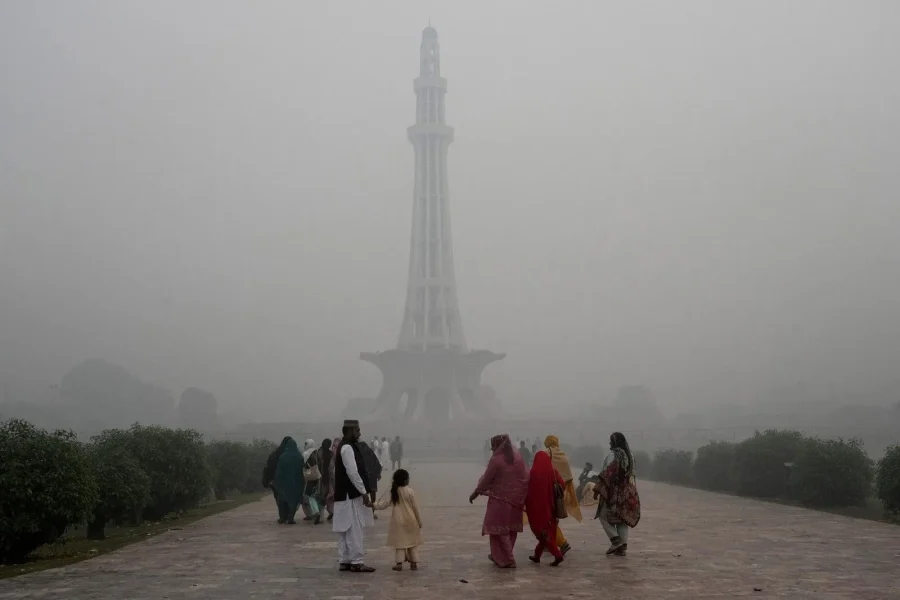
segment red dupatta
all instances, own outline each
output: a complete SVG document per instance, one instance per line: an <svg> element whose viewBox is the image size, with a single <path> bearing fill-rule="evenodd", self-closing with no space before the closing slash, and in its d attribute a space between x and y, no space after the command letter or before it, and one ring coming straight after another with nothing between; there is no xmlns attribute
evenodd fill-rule
<svg viewBox="0 0 900 600"><path fill-rule="evenodd" d="M553 466L550 456L544 452L538 452L535 456L528 483L528 491L525 503L529 525L536 536L547 533L557 521L554 508L555 498L553 483L565 488L565 483L560 475Z"/></svg>

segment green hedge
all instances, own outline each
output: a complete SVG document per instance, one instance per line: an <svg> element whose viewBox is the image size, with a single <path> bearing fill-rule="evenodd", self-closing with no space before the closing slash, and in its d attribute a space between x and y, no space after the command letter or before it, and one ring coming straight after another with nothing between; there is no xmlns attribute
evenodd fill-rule
<svg viewBox="0 0 900 600"><path fill-rule="evenodd" d="M653 461L653 471L654 479L664 482L683 485L690 485L693 480L692 473L693 453L689 451L679 450L662 450L656 452Z"/></svg>
<svg viewBox="0 0 900 600"><path fill-rule="evenodd" d="M107 523L139 523L143 518L156 519L197 506L208 497L211 485L221 500L229 491L252 492L262 490L260 476L269 455L277 445L265 440L242 443L228 441L205 444L197 431L135 425L128 429L109 429L94 437L89 444L80 443L72 432L57 431L50 433L19 419L0 423L0 564L22 561L38 547L56 540L72 526L87 525L87 538L103 539Z"/></svg>
<svg viewBox="0 0 900 600"><path fill-rule="evenodd" d="M99 495L88 524L87 535L89 539L105 539L105 525L111 521L115 522L134 521L150 498L150 479L126 444L119 444L120 436L126 436L130 433L118 431L116 436L98 436L89 447L92 460L92 468L98 487Z"/></svg>
<svg viewBox="0 0 900 600"><path fill-rule="evenodd" d="M195 507L208 496L211 486L211 472L207 462L206 449L201 434L193 430L167 428L159 426L143 426L135 424L129 430L107 430L94 438L95 442L123 448L133 456L149 479L150 485L148 498L139 517L154 520Z"/></svg>
<svg viewBox="0 0 900 600"><path fill-rule="evenodd" d="M0 527L0 564L22 561L34 550L59 538L70 525L82 523L88 519L98 499L98 491L89 456L84 445L79 443L73 432L61 431L48 432L22 420L11 420L0 425Z"/></svg>
<svg viewBox="0 0 900 600"><path fill-rule="evenodd" d="M805 436L800 432L788 430L766 430L738 443L715 441L700 447L695 456L687 450L663 450L656 452L652 462L646 453L634 451L637 476L641 478L752 497L788 500L817 508L842 508L864 505L874 494L880 499L888 516L900 517L900 445L890 447L876 469L859 440L825 440ZM590 449L582 448L572 454L581 456Z"/></svg>
<svg viewBox="0 0 900 600"><path fill-rule="evenodd" d="M787 464L793 462L799 451L804 439L800 432L785 430L768 430L762 433L756 432L753 437L736 444L734 451L734 463L735 491L741 495L765 498L786 497L789 472Z"/></svg>
<svg viewBox="0 0 900 600"><path fill-rule="evenodd" d="M698 449L693 466L693 476L695 484L699 487L710 490L728 492L735 488L733 468L734 452L734 444L726 442L711 442Z"/></svg>
<svg viewBox="0 0 900 600"><path fill-rule="evenodd" d="M893 445L887 449L885 456L878 462L875 487L877 496L882 503L886 513L889 517L896 518L900 517L900 445Z"/></svg>
<svg viewBox="0 0 900 600"><path fill-rule="evenodd" d="M791 467L789 496L805 505L813 507L839 507L862 506L872 494L874 465L865 452L859 440L823 440L816 438L805 438L801 445Z"/></svg>

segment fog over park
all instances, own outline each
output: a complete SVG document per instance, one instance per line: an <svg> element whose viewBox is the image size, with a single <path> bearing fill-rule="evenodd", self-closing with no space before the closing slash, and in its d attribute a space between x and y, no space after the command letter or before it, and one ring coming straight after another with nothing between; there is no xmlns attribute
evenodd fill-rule
<svg viewBox="0 0 900 600"><path fill-rule="evenodd" d="M667 419L727 406L771 413L786 405L900 408L900 230L898 159L900 155L900 3L886 1L484 2L103 1L53 2L0 2L0 415L20 404L55 404L64 376L87 359L104 359L150 385L146 394L179 397L189 387L209 392L235 421L336 420L350 398L377 396L382 375L358 355L396 347L406 298L413 182L413 150L405 134L416 118L412 81L419 73L419 45L429 20L441 39L441 74L448 82L446 119L457 130L449 154L450 207L460 312L469 346L508 354L483 372L509 418L574 418L611 403L622 385L647 386Z"/></svg>

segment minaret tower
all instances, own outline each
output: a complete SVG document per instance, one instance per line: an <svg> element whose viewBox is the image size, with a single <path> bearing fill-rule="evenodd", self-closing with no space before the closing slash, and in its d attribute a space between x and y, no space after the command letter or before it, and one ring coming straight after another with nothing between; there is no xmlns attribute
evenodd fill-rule
<svg viewBox="0 0 900 600"><path fill-rule="evenodd" d="M429 26L422 34L419 75L414 81L416 100L416 124L408 128L408 137L414 148L415 161L412 226L406 303L397 349L378 353L362 353L361 358L376 365L382 371L383 383L373 418L444 419L487 416L491 410L478 396L482 371L489 364L505 356L484 350L469 351L464 337L457 298L451 237L447 167L447 151L455 133L445 120L445 101L447 82L440 74L440 56L437 31Z"/></svg>
<svg viewBox="0 0 900 600"><path fill-rule="evenodd" d="M416 122L407 131L415 153L415 170L413 212L407 298L398 347L405 350L452 349L464 351L466 347L457 301L451 238L447 168L447 150L453 139L453 129L445 123L446 79L440 76L440 56L436 29L429 27L424 30L420 50L420 74L414 81L416 100Z"/></svg>

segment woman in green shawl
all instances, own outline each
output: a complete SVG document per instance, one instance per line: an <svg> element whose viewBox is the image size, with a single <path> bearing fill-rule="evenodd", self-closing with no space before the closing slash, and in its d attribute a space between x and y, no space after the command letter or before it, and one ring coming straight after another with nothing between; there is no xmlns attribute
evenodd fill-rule
<svg viewBox="0 0 900 600"><path fill-rule="evenodd" d="M279 511L279 523L295 524L294 517L302 500L304 485L303 468L304 460L296 442L292 439L288 438L281 454L278 459L273 485L276 491Z"/></svg>

